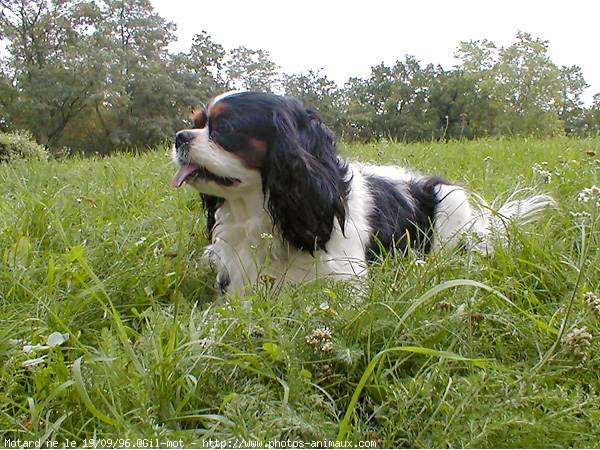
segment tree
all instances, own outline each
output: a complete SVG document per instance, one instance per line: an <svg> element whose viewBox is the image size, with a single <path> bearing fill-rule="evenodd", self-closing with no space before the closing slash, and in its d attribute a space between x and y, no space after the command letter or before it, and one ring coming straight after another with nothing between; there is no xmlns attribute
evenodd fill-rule
<svg viewBox="0 0 600 450"><path fill-rule="evenodd" d="M9 77L5 73L4 69L0 69L0 132L4 131L5 132L12 128L12 123L11 112L14 108L14 103L18 95L17 91L14 87Z"/></svg>
<svg viewBox="0 0 600 450"><path fill-rule="evenodd" d="M495 89L497 84L496 71L498 64L498 47L492 42L483 38L483 40L473 40L460 43L455 53L455 57L461 60L461 64L456 69L462 78L472 86L472 90L464 94L470 96L469 105L465 113L467 122L473 136L489 136L501 134L498 128L498 118L505 107L496 94Z"/></svg>
<svg viewBox="0 0 600 450"><path fill-rule="evenodd" d="M519 32L515 43L508 47L500 50L498 63L494 70L496 77L496 87L495 92L498 99L507 105L506 113L499 116L500 126L515 134L553 135L562 133L563 127L559 117L562 100L562 88L559 69L550 59L548 52L548 42L534 37L527 33Z"/></svg>
<svg viewBox="0 0 600 450"><path fill-rule="evenodd" d="M341 97L341 92L335 82L318 71L310 70L305 73L288 75L284 74L282 80L282 87L285 94L299 99L307 108L311 108L317 110L327 125L335 131L339 137L343 132L343 119Z"/></svg>
<svg viewBox="0 0 600 450"><path fill-rule="evenodd" d="M479 98L488 98L487 107L494 122L486 125L489 134L531 134L544 136L563 133L563 123L560 116L563 106L563 84L560 70L551 60L548 54L548 42L534 37L528 33L518 32L514 43L506 48L498 48L488 40L463 42L459 46L455 55L462 60L459 68L475 79Z"/></svg>
<svg viewBox="0 0 600 450"><path fill-rule="evenodd" d="M430 65L422 67L416 58L407 55L404 61L398 61L391 67L382 63L371 68L371 73L368 79L351 78L346 86L348 129L354 131L354 136L360 139L367 140L373 137L391 137L396 139L411 140L429 138L436 123L436 118L427 106L435 72L434 66Z"/></svg>
<svg viewBox="0 0 600 450"><path fill-rule="evenodd" d="M519 32L511 46L499 47L489 40L461 42L455 53L461 64L450 70L421 62L411 55L390 65L383 63L373 66L368 78L353 77L341 88L319 71L280 76L279 69L266 51L239 47L228 52L203 30L194 37L189 51L171 55L167 48L174 38L175 26L157 14L149 0L0 0L0 36L7 49L0 57L0 130L28 129L40 143L52 148L69 147L86 151L108 152L116 148L153 146L187 125L185 121L191 108L207 102L218 93L231 88L285 93L298 98L309 108L317 109L326 122L343 140L389 138L409 141L431 139L469 138L510 134L539 135L599 133L600 127L600 99L586 110L581 99L582 93L587 86L579 66L559 67L549 58L547 41Z"/></svg>
<svg viewBox="0 0 600 450"><path fill-rule="evenodd" d="M269 53L263 50L254 50L241 46L230 51L225 66L230 88L270 92L274 91L278 82L278 67L275 63L271 61Z"/></svg>
<svg viewBox="0 0 600 450"><path fill-rule="evenodd" d="M7 42L8 61L4 69L4 90L12 91L12 100L4 104L5 120L14 127L31 130L38 142L50 147L57 145L70 122L87 108L101 92L106 62L99 57L93 37L86 33L89 24L86 20L89 11L95 11L94 5L75 1L52 1L2 0L0 4L0 34Z"/></svg>
<svg viewBox="0 0 600 450"><path fill-rule="evenodd" d="M496 45L491 41L485 39L481 40L473 40L460 42L455 52L454 56L461 60L460 69L470 73L481 73L490 72L498 62L498 51Z"/></svg>
<svg viewBox="0 0 600 450"><path fill-rule="evenodd" d="M480 129L479 112L486 109L482 99L477 95L476 80L459 70L446 71L438 66L430 91L429 100L429 108L436 118L436 124L434 130L434 137L440 139L448 139L475 138L479 133L486 134Z"/></svg>
<svg viewBox="0 0 600 450"><path fill-rule="evenodd" d="M167 47L174 39L175 26L156 13L148 0L106 0L96 3L100 13L91 18L94 31L93 35L99 46L111 60L102 97L94 103L94 112L103 134L103 143L108 151L116 146L127 147L143 147L153 145L173 133L172 120L175 111L172 102L175 91L173 84L167 75L168 57ZM87 147L98 145L90 142Z"/></svg>
<svg viewBox="0 0 600 450"><path fill-rule="evenodd" d="M588 87L583 76L582 69L578 66L560 66L560 79L562 86L562 100L559 115L564 124L566 134L573 134L582 133L584 128L584 106L582 96L584 89Z"/></svg>
<svg viewBox="0 0 600 450"><path fill-rule="evenodd" d="M171 55L169 65L169 73L172 81L178 85L177 102L185 109L207 103L211 98L227 89L227 84L224 71L225 49L219 44L214 42L211 37L204 30L195 35L189 52Z"/></svg>
<svg viewBox="0 0 600 450"><path fill-rule="evenodd" d="M600 93L598 93L593 96L593 102L590 108L584 112L583 123L581 132L583 134L596 136L600 135Z"/></svg>

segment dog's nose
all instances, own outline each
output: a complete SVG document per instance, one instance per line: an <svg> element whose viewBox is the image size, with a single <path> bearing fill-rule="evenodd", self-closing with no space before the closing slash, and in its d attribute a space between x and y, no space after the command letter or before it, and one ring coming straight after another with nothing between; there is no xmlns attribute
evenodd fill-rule
<svg viewBox="0 0 600 450"><path fill-rule="evenodd" d="M183 130L176 133L175 145L177 149L178 148L190 142L195 137L194 133L188 130Z"/></svg>

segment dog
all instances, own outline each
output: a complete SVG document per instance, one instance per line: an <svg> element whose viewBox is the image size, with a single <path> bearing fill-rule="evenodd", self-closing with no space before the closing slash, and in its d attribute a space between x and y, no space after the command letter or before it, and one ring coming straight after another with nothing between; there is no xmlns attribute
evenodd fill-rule
<svg viewBox="0 0 600 450"><path fill-rule="evenodd" d="M346 161L339 157L334 136L315 110L306 108L295 98L259 92L246 91L225 93L213 99L208 106L193 113L193 128L180 131L176 134L172 157L179 168L171 183L178 188L185 183L200 192L210 241L204 255L217 266L217 283L222 292L243 293L256 284L268 281L272 286L307 282L324 276L338 280L365 276L370 262L390 252L397 254L438 252L465 244L476 251L490 254L493 250L492 235L506 236L505 222L509 220L525 223L536 219L543 209L554 204L552 197L542 194L509 202L495 211L464 188L438 177L424 176L401 167L372 165Z"/></svg>

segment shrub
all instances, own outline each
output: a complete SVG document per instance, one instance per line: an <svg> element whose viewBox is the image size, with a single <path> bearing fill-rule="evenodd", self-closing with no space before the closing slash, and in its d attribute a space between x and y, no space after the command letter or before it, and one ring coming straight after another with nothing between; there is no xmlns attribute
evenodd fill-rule
<svg viewBox="0 0 600 450"><path fill-rule="evenodd" d="M29 133L21 131L18 131L13 133L0 133L0 162L9 161L15 159L46 159L48 154L44 147L35 142Z"/></svg>

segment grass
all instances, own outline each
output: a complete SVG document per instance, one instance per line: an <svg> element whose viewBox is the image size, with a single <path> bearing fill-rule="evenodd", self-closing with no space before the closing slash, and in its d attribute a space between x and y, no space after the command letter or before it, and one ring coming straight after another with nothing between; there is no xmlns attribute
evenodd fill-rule
<svg viewBox="0 0 600 450"><path fill-rule="evenodd" d="M599 318L583 301L584 292L600 293L599 208L578 201L578 192L600 182L600 140L551 139L547 140L491 140L407 145L387 142L344 146L343 152L351 158L412 166L426 173L441 174L493 199L506 199L517 187L552 193L560 204L535 225L511 230L509 245L490 258L466 253L425 257L424 262L388 257L371 267L367 295L359 296L347 284L322 282L293 287L277 296L264 288L245 298L221 298L214 292L214 272L201 264L204 220L197 195L190 190L173 190L168 183L173 171L165 148L139 155L121 154L106 158L19 162L0 165L0 443L41 439L76 445L200 446L232 439L227 444L284 445L286 440L345 440L380 447L593 447L600 445L600 364ZM531 169L535 164L552 174L550 182ZM576 337L571 332L584 326L593 338ZM570 212L588 212L591 218L575 218Z"/></svg>

